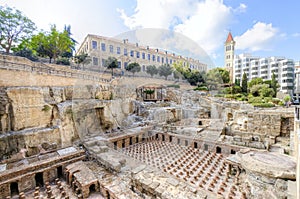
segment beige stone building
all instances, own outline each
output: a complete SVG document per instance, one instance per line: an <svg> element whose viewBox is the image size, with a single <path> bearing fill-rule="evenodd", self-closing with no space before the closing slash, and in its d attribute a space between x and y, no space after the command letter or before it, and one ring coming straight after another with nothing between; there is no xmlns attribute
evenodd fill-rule
<svg viewBox="0 0 300 199"><path fill-rule="evenodd" d="M136 62L140 64L142 72L146 70L146 66L151 65L159 66L165 64L171 64L178 62L182 62L184 66L188 66L192 69L202 71L207 71L207 65L197 60L172 53L165 50L154 49L147 46L141 46L137 43L129 43L128 39L124 39L123 41L112 38L88 34L79 48L77 54L87 53L92 59L90 63L86 66L93 70L105 70L104 64L106 59L109 57L114 57L118 59L119 68L123 70L130 63Z"/></svg>

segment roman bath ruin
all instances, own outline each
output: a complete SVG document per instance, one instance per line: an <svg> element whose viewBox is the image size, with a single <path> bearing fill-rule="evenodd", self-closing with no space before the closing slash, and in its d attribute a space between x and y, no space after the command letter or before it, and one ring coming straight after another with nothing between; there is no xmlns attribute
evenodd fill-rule
<svg viewBox="0 0 300 199"><path fill-rule="evenodd" d="M53 199L97 198L102 199L143 199L154 198L167 199L226 198L230 199L255 198L299 198L299 154L300 107L253 108L249 103L208 96L193 90L186 82L176 82L181 88L173 88L174 81L144 77L118 77L110 80L109 75L74 69L69 67L30 61L24 58L0 54L0 199L14 198Z"/></svg>

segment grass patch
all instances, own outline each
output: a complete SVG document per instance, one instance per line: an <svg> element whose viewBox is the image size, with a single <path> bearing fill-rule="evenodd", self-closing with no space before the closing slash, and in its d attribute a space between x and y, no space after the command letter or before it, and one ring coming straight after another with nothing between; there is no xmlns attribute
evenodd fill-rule
<svg viewBox="0 0 300 199"><path fill-rule="evenodd" d="M47 112L51 110L51 107L48 105L44 105L42 109L42 111Z"/></svg>

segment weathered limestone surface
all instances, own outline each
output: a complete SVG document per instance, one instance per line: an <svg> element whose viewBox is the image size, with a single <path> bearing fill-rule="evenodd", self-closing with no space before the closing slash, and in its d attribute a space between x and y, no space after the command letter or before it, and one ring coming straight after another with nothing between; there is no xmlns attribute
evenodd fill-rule
<svg viewBox="0 0 300 199"><path fill-rule="evenodd" d="M150 167L146 167L145 165L141 165L133 170L132 171L133 184L136 189L135 191L157 198L165 199L172 198L188 198L192 199L197 198L202 199L206 198L209 199L213 199L222 198L222 196L199 189L188 184L165 173L160 172L157 170Z"/></svg>
<svg viewBox="0 0 300 199"><path fill-rule="evenodd" d="M7 89L7 95L11 102L13 121L14 125L12 126L12 130L15 131L21 130L26 128L37 127L45 127L49 124L51 117L51 110L50 106L44 100L43 94L41 89L37 88L24 88L11 88ZM49 107L48 109L45 107Z"/></svg>
<svg viewBox="0 0 300 199"><path fill-rule="evenodd" d="M252 198L270 198L268 197L277 198L286 198L288 195L288 185L290 181L292 182L296 180L296 163L294 159L290 156L285 155L281 154L264 151L257 151L246 149L248 150L242 150L234 156L228 158L232 160L235 158L235 163L245 172L244 176L242 180L246 183L245 185L250 187L250 192L248 195Z"/></svg>
<svg viewBox="0 0 300 199"><path fill-rule="evenodd" d="M0 105L0 119L1 123L0 128L0 156L4 159L19 152L23 148L27 150L27 155L33 155L39 153L45 144L50 145L54 144L57 148L70 146L78 139L87 136L109 132L114 128L120 127L126 117L134 111L134 106L130 99L117 99L111 100L112 96L109 87L101 85L81 85L83 86L51 87L17 87L1 88L0 93L1 100Z"/></svg>

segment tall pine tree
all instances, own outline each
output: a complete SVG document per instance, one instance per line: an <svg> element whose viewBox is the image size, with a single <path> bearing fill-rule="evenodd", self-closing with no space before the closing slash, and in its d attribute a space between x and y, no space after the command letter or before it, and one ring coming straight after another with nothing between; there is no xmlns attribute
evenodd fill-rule
<svg viewBox="0 0 300 199"><path fill-rule="evenodd" d="M272 76L271 83L271 87L274 91L274 93L273 97L276 97L277 94L278 82L276 79L276 77L273 71Z"/></svg>
<svg viewBox="0 0 300 199"><path fill-rule="evenodd" d="M246 73L244 71L242 78L242 91L243 93L247 93L248 88L247 87L247 83L248 81Z"/></svg>

